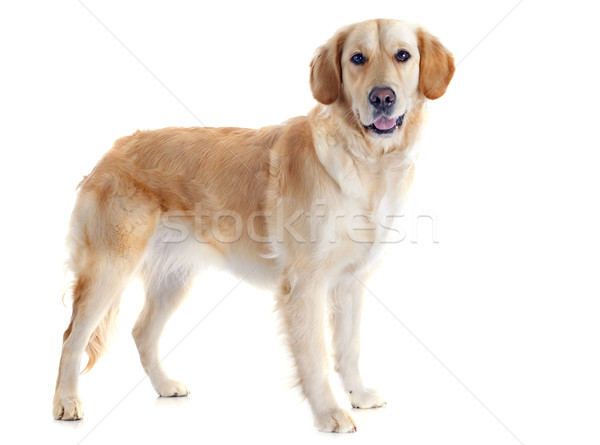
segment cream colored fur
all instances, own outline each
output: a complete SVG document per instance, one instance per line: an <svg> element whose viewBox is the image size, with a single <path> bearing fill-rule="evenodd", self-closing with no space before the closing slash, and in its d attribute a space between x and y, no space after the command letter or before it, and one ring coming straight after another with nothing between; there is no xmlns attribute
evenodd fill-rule
<svg viewBox="0 0 600 445"><path fill-rule="evenodd" d="M311 89L319 103L307 116L295 118L283 124L255 130L232 128L176 128L139 132L120 139L82 182L72 218L68 245L75 277L73 315L65 335L52 415L59 420L79 419L84 414L78 388L80 361L87 350L89 371L105 349L107 337L117 311L121 293L132 277L138 273L145 283L146 301L133 332L143 366L159 396L185 396L190 392L184 384L170 378L161 363L157 344L167 321L184 298L197 272L207 265L219 265L244 278L275 290L282 326L295 362L298 382L313 411L316 428L322 431L349 432L357 429L349 411L339 407L329 383L329 359L326 323L331 324L333 365L354 408L374 408L386 403L375 390L365 388L359 371L359 337L364 281L378 260L382 244L388 233L386 217L395 214L407 195L415 170L415 144L422 129L425 101L442 96L454 72L453 58L437 39L419 27L403 22L379 20L359 23L341 29L316 53L311 66ZM380 113L369 99L370 92L378 86L393 89L396 101L386 112L394 119L405 115L401 125L382 135L372 129ZM403 63L395 58L400 50L410 52L411 58ZM357 52L365 56L365 63L358 65L350 60Z"/></svg>

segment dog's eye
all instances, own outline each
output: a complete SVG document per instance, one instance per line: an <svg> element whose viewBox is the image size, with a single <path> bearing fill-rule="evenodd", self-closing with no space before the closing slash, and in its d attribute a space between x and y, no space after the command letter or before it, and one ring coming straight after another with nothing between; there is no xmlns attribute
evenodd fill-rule
<svg viewBox="0 0 600 445"><path fill-rule="evenodd" d="M395 57L398 62L405 62L412 56L407 51L401 50L396 54L396 56Z"/></svg>
<svg viewBox="0 0 600 445"><path fill-rule="evenodd" d="M353 64L357 65L361 65L365 63L366 62L366 58L360 53L359 53L352 55L351 59L350 59Z"/></svg>

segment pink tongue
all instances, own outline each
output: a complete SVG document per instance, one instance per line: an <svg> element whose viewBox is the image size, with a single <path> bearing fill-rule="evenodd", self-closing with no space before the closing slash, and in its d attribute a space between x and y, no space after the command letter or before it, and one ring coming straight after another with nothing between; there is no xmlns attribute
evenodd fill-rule
<svg viewBox="0 0 600 445"><path fill-rule="evenodd" d="M377 129L382 130L388 130L394 127L396 124L397 119L395 118L390 119L383 116L382 116L376 120L373 124Z"/></svg>

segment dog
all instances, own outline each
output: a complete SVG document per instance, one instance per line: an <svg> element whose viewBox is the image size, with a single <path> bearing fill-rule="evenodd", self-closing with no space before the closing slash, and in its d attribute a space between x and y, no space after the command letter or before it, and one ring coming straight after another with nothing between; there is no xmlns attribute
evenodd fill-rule
<svg viewBox="0 0 600 445"><path fill-rule="evenodd" d="M74 275L72 317L64 336L53 407L55 419L74 420L84 416L78 388L81 361L85 351L89 360L83 372L89 371L104 351L118 310L121 293L134 275L142 276L147 299L132 332L143 367L160 397L185 396L190 392L183 383L170 378L162 365L157 345L166 323L185 296L196 273L206 265L218 264L244 279L274 289L282 328L294 360L297 381L311 408L317 430L327 432L352 432L357 430L350 412L339 405L329 384L329 352L353 408L375 408L386 404L377 391L365 388L359 370L359 335L364 281L376 263L388 231L382 221L404 202L415 173L416 144L424 123L426 102L443 96L455 71L453 55L434 36L418 25L392 20L372 20L345 26L316 51L310 66L310 88L318 104L305 116L293 118L282 124L257 129L227 128L171 128L138 132L119 139L80 184L68 235L69 264ZM328 322L332 338L329 345L325 335Z"/></svg>

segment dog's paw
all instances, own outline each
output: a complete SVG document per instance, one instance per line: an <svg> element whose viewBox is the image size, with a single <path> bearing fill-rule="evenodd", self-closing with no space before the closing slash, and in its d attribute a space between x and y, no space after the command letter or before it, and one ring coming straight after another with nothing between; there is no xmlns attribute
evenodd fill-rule
<svg viewBox="0 0 600 445"><path fill-rule="evenodd" d="M350 400L353 408L359 408L363 409L374 408L380 407L385 405L386 403L376 390L367 388L363 388L359 390L354 390L349 393Z"/></svg>
<svg viewBox="0 0 600 445"><path fill-rule="evenodd" d="M166 379L155 386L156 390L161 397L182 397L186 396L191 393L184 383L174 380Z"/></svg>
<svg viewBox="0 0 600 445"><path fill-rule="evenodd" d="M83 405L78 396L69 396L65 397L55 396L53 403L53 417L58 420L80 420L83 416Z"/></svg>
<svg viewBox="0 0 600 445"><path fill-rule="evenodd" d="M315 425L318 430L322 432L334 432L339 433L356 432L356 424L348 411L337 408L337 409L332 410L320 413L315 415Z"/></svg>

